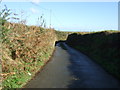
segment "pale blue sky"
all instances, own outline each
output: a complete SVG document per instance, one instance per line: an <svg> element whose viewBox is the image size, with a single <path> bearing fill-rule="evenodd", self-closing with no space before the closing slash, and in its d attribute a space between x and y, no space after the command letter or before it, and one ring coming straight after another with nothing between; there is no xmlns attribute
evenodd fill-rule
<svg viewBox="0 0 120 90"><path fill-rule="evenodd" d="M26 24L32 25L36 25L37 23L37 18L41 16L43 13L47 24L47 27L49 27L50 23L50 9L52 10L51 17L52 17L51 21L52 23L52 27L58 30L65 31L94 31L111 30L118 30L118 3L116 2L42 2L38 4L27 2L5 2L1 4L6 4L8 8L12 9L14 11L12 12L20 13L21 9L22 11L23 9L25 14L24 14L23 18L26 18L28 23Z"/></svg>

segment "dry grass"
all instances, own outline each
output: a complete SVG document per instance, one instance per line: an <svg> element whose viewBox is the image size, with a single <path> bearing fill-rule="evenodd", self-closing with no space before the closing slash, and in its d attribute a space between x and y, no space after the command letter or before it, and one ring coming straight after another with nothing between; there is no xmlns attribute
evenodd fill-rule
<svg viewBox="0 0 120 90"><path fill-rule="evenodd" d="M9 30L9 32L5 33L6 36L2 39L4 39L2 45L2 74L0 74L1 75L3 76L3 87L15 88L19 88L23 86L23 84L29 80L39 69L40 71L40 68L50 57L51 56L54 49L54 45L56 38L54 30L47 30L39 27L33 26L28 26L21 24L10 23L6 23L4 26L5 28ZM26 77L26 78L24 77L25 75Z"/></svg>

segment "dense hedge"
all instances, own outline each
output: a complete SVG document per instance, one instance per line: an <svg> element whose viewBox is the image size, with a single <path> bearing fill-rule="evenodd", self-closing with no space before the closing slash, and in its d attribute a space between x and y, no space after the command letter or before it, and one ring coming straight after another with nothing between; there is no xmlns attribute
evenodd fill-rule
<svg viewBox="0 0 120 90"><path fill-rule="evenodd" d="M120 79L120 32L114 31L101 31L103 32L98 32L94 33L84 34L85 35L75 33L68 36L66 43L72 47L84 53L90 57L92 59L98 63L107 71L116 77Z"/></svg>

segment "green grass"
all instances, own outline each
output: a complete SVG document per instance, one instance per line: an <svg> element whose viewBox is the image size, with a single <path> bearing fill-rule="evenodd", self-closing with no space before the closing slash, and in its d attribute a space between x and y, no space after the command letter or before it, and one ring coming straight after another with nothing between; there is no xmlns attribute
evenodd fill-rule
<svg viewBox="0 0 120 90"><path fill-rule="evenodd" d="M27 71L26 74L22 72L20 73L15 75L9 76L7 78L3 83L4 87L7 88L20 88L26 83L22 83L25 82L31 79L31 76L27 74ZM29 73L29 72L28 71L28 73Z"/></svg>

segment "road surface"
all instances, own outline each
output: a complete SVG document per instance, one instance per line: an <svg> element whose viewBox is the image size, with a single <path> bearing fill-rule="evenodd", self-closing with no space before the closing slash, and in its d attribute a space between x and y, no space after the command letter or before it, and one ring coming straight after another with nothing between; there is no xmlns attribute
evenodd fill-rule
<svg viewBox="0 0 120 90"><path fill-rule="evenodd" d="M67 49L67 50L62 49L58 44L56 47L56 49L52 58L52 59L44 68L38 75L25 86L27 88L120 88L120 82L113 77L107 73L98 65L88 58L88 57L72 48L65 44L64 44Z"/></svg>

